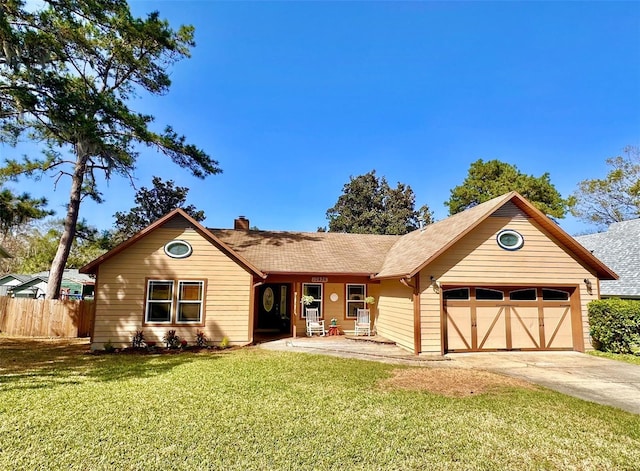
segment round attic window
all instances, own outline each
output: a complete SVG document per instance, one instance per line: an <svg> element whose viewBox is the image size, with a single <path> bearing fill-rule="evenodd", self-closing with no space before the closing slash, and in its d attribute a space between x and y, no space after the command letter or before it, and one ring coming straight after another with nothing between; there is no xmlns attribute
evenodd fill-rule
<svg viewBox="0 0 640 471"><path fill-rule="evenodd" d="M521 248L524 244L524 239L522 235L516 231L507 229L499 232L496 239L499 246L506 250L517 250Z"/></svg>
<svg viewBox="0 0 640 471"><path fill-rule="evenodd" d="M185 258L190 256L192 252L192 248L190 244L183 240L175 240L167 243L164 247L165 252L169 257L176 258Z"/></svg>

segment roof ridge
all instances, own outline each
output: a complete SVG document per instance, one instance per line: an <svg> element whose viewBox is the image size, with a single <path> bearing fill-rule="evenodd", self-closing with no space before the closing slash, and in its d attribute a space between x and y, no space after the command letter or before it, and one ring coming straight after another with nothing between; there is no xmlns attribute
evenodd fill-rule
<svg viewBox="0 0 640 471"><path fill-rule="evenodd" d="M338 232L322 231L310 232L312 231L298 231L276 230L250 230L227 228L209 228L208 226L207 230L212 231L224 231L248 234L272 233L281 234L298 234L324 236L354 236L377 237L395 237L397 238L402 237L407 234L399 235L401 234L383 234L361 233Z"/></svg>

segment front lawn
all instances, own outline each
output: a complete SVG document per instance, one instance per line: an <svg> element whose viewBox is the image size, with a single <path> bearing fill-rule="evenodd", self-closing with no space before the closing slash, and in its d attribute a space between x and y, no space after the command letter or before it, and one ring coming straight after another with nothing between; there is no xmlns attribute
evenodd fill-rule
<svg viewBox="0 0 640 471"><path fill-rule="evenodd" d="M605 352L594 350L587 352L591 355L625 362L633 364L640 365L640 355L636 354L620 354Z"/></svg>
<svg viewBox="0 0 640 471"><path fill-rule="evenodd" d="M304 354L269 352L254 348L212 353L183 353L175 355L92 355L81 353L87 346L45 342L16 342L0 337L0 467L7 469L201 469L258 470L347 469L526 470L530 469L633 470L640 464L640 416L571 398L548 390L496 379L493 387L479 387L491 383L491 376L473 371L405 368L379 363ZM464 393L437 385L453 378Z"/></svg>

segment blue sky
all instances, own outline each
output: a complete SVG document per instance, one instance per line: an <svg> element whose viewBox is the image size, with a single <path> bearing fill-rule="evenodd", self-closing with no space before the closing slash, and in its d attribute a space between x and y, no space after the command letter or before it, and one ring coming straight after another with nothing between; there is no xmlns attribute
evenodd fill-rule
<svg viewBox="0 0 640 471"><path fill-rule="evenodd" d="M464 181L471 161L497 159L516 165L521 171L538 176L546 172L563 196L569 196L580 180L605 176L605 158L620 154L625 145L640 145L640 2L276 2L129 1L137 16L155 9L173 25L194 24L197 44L191 58L175 65L171 72L173 84L170 93L159 98L144 95L132 103L133 108L155 115L158 130L168 123L219 161L224 173L200 181L152 150L144 149L138 164L136 185L149 187L154 174L190 188L189 202L206 212L208 227L231 227L236 216L243 215L261 229L312 231L327 224L324 212L334 205L348 179L374 169L391 183L409 183L416 195L416 207L428 204L438 220L444 218L449 191ZM102 188L107 201L102 205L84 202L80 215L101 229L111 227L115 211L125 211L132 207L135 191L125 179L114 179ZM45 176L39 183L24 179L11 187L49 198L52 207L62 217L70 186L64 179L53 192L53 179ZM587 226L567 217L560 225L571 234L589 230ZM16 150L0 147L1 157L15 156Z"/></svg>

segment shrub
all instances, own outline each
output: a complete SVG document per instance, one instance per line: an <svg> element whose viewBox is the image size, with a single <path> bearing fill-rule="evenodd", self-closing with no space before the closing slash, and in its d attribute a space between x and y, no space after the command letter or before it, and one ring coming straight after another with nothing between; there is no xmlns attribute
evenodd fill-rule
<svg viewBox="0 0 640 471"><path fill-rule="evenodd" d="M196 345L199 347L206 347L207 345L208 339L203 331L199 330L197 330L196 337Z"/></svg>
<svg viewBox="0 0 640 471"><path fill-rule="evenodd" d="M111 339L110 339L105 343L104 344L104 348L105 352L109 353L113 353L115 351L115 347L113 345L111 341Z"/></svg>
<svg viewBox="0 0 640 471"><path fill-rule="evenodd" d="M135 348L141 348L145 345L144 340L144 332L141 330L136 330L132 338L132 347Z"/></svg>
<svg viewBox="0 0 640 471"><path fill-rule="evenodd" d="M225 349L229 347L229 338L225 336L226 337L223 337L220 343L220 348Z"/></svg>
<svg viewBox="0 0 640 471"><path fill-rule="evenodd" d="M165 344L167 348L171 348L176 349L180 347L180 339L178 335L176 335L176 330L170 330L166 332L162 339Z"/></svg>
<svg viewBox="0 0 640 471"><path fill-rule="evenodd" d="M590 334L594 342L594 347L598 350L615 353L634 353L640 346L640 301L614 299L609 299L592 301L588 305L588 314L590 326Z"/></svg>

